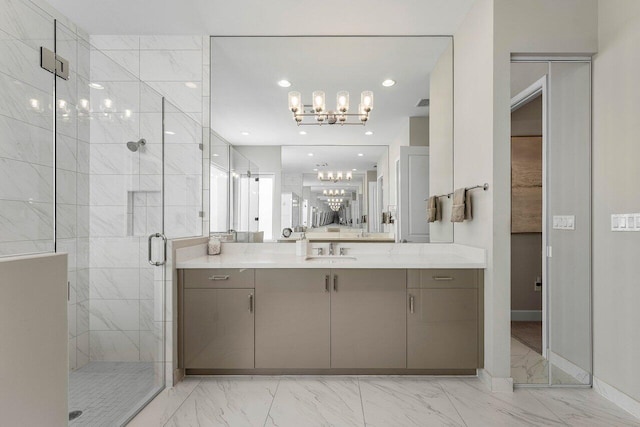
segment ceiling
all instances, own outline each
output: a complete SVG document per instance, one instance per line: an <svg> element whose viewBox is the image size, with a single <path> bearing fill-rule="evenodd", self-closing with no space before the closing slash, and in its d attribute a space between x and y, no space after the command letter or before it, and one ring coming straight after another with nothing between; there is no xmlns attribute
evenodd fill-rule
<svg viewBox="0 0 640 427"><path fill-rule="evenodd" d="M374 170L375 166L383 155L387 153L388 148L379 146L283 146L281 151L282 171L285 173L313 173L315 168L321 171L338 171L360 173L370 170ZM317 166L326 162L328 166ZM314 156L309 156L310 152ZM357 172L352 170L357 168Z"/></svg>
<svg viewBox="0 0 640 427"><path fill-rule="evenodd" d="M404 0L400 1L378 0L326 0L322 3L310 0L283 0L272 2L261 0L135 0L105 0L101 1L75 0L47 0L51 5L91 34L115 35L130 34L159 35L167 34L254 35L332 35L377 34L449 35L454 34L474 0Z"/></svg>
<svg viewBox="0 0 640 427"><path fill-rule="evenodd" d="M211 128L232 145L389 145L408 125L408 117L428 115L428 108L415 106L420 99L429 97L429 76L440 56L451 43L451 37L214 37L211 43ZM335 109L337 91L346 90L350 92L350 112L356 112L362 90L374 91L374 107L366 126L297 126L288 107L287 93L294 90L299 91L305 104L311 104L311 92L322 89L326 94L327 109ZM293 84L288 89L276 85L281 79L288 79ZM384 79L393 79L397 83L391 87L382 87ZM364 131L371 131L374 135L366 136Z"/></svg>

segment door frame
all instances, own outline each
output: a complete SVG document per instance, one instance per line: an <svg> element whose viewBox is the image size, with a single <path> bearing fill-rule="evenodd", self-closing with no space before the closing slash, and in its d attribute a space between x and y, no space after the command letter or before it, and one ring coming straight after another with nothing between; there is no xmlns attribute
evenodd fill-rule
<svg viewBox="0 0 640 427"><path fill-rule="evenodd" d="M548 154L547 146L548 140L548 73L519 93L511 98L511 113L524 106L541 94L542 96L542 200L542 281L542 356L548 360L548 338L549 340L548 319L549 287L548 278L548 244L547 196L548 184L547 180Z"/></svg>

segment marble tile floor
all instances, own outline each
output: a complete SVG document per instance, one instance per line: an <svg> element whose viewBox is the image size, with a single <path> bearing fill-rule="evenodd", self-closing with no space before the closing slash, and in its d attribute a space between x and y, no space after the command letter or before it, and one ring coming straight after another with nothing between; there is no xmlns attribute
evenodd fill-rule
<svg viewBox="0 0 640 427"><path fill-rule="evenodd" d="M551 375L552 383L558 385L584 385L571 375L552 364L540 354L527 346L520 341L512 337L511 340L511 375L515 384L531 384L544 385L549 383L549 369L551 369Z"/></svg>
<svg viewBox="0 0 640 427"><path fill-rule="evenodd" d="M273 377L265 376L237 377L189 377L175 387L165 390L128 424L129 427L167 426L171 427L220 426L277 426L282 427L331 426L385 426L493 426L640 426L640 421L589 389L518 389L513 393L492 393L476 378L397 377L393 376Z"/></svg>
<svg viewBox="0 0 640 427"><path fill-rule="evenodd" d="M95 427L102 426L109 427L122 425L138 408L152 396L153 390L157 391L153 364L142 362L92 362L69 374L69 411L79 410L84 411L82 415L69 423L70 426L88 426Z"/></svg>

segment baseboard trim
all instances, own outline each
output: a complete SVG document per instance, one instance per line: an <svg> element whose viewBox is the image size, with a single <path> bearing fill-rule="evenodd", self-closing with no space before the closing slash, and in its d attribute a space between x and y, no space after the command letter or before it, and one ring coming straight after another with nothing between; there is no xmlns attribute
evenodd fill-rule
<svg viewBox="0 0 640 427"><path fill-rule="evenodd" d="M485 369L478 369L478 378L493 392L509 393L513 393L514 388L513 385L513 379L509 377L508 378L498 377L494 377Z"/></svg>
<svg viewBox="0 0 640 427"><path fill-rule="evenodd" d="M593 387L596 392L619 407L630 413L632 415L639 419L640 419L640 401L635 400L630 396L596 377L593 377Z"/></svg>
<svg viewBox="0 0 640 427"><path fill-rule="evenodd" d="M577 380L581 384L587 385L590 383L591 377L590 373L577 365L556 353L550 350L549 351L549 362L557 367Z"/></svg>
<svg viewBox="0 0 640 427"><path fill-rule="evenodd" d="M542 310L511 310L511 321L542 321Z"/></svg>

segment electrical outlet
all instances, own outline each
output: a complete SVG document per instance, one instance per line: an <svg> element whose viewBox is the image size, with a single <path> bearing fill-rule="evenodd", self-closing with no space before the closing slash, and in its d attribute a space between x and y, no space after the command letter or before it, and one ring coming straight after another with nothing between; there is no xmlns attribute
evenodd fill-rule
<svg viewBox="0 0 640 427"><path fill-rule="evenodd" d="M534 291L539 292L543 291L542 290L542 282L541 277L537 277L534 283Z"/></svg>

